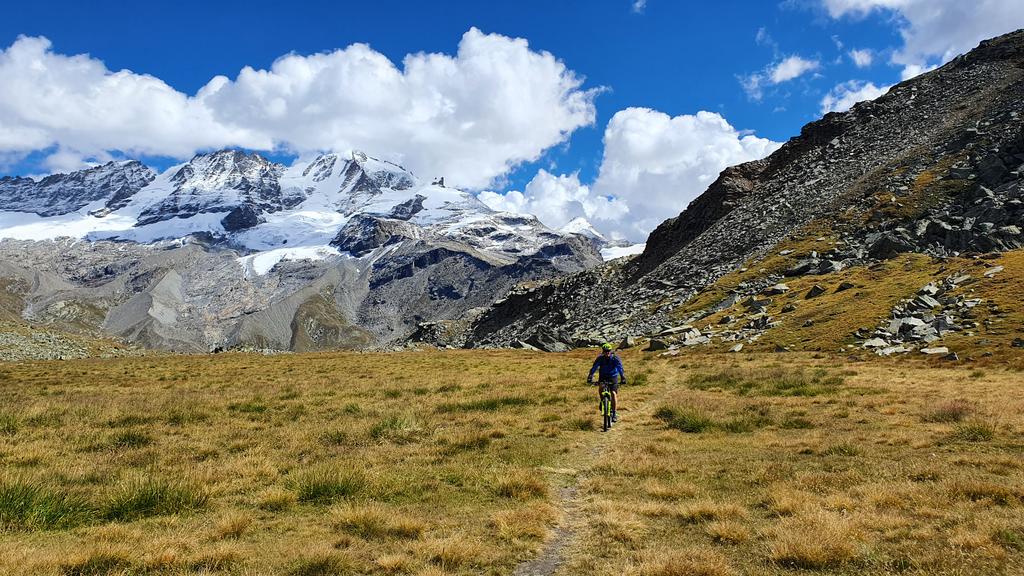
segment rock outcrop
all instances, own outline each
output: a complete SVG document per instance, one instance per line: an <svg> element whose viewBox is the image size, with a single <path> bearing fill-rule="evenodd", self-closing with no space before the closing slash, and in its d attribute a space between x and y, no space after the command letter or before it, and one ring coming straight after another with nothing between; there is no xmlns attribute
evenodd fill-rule
<svg viewBox="0 0 1024 576"><path fill-rule="evenodd" d="M894 86L883 96L813 122L768 158L729 168L678 216L665 222L651 234L643 254L627 262L617 262L514 292L479 317L467 337L466 346L505 346L529 337L538 327L557 326L573 341L617 340L627 336L655 336L680 322L679 313L695 295L730 273L745 269L770 256L779 244L819 229L839 239L827 252L800 254L785 276L828 275L911 252L942 258L1024 247L1024 106L1024 30L990 40L940 68ZM745 341L772 328L772 318L753 318L734 332ZM781 277L761 279L761 289L782 281Z"/></svg>

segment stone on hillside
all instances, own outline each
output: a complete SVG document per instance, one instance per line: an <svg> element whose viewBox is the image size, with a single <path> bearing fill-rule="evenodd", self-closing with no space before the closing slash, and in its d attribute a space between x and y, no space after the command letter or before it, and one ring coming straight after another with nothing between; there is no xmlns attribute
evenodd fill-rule
<svg viewBox="0 0 1024 576"><path fill-rule="evenodd" d="M526 341L526 343L544 352L565 352L571 350L571 345L567 344L557 333L550 329L540 328L531 336Z"/></svg>
<svg viewBox="0 0 1024 576"><path fill-rule="evenodd" d="M682 345L688 347L703 344L710 342L710 337L702 335L697 337L688 338L682 342Z"/></svg>
<svg viewBox="0 0 1024 576"><path fill-rule="evenodd" d="M749 309L762 309L766 307L772 303L772 300L769 298L759 300L753 297L744 300L743 305Z"/></svg>
<svg viewBox="0 0 1024 576"><path fill-rule="evenodd" d="M627 349L632 348L636 346L636 341L635 337L631 336L626 336L620 343L618 347L620 349Z"/></svg>
<svg viewBox="0 0 1024 576"><path fill-rule="evenodd" d="M899 334L902 323L902 318L895 318L889 321L886 331L892 335Z"/></svg>
<svg viewBox="0 0 1024 576"><path fill-rule="evenodd" d="M872 258L880 260L887 260L895 257L902 253L910 252L914 251L914 245L909 242L900 236L890 233L880 233L882 234L869 235L868 240L869 244L868 255Z"/></svg>
<svg viewBox="0 0 1024 576"><path fill-rule="evenodd" d="M983 276L987 278L991 278L1000 272L1004 270L1004 266L996 266L989 269L984 272Z"/></svg>
<svg viewBox="0 0 1024 576"><path fill-rule="evenodd" d="M807 319L802 325L802 327L810 327L814 325L814 320L812 319Z"/></svg>
<svg viewBox="0 0 1024 576"><path fill-rule="evenodd" d="M918 291L918 295L927 296L936 296L940 291L939 287L932 283L927 284Z"/></svg>
<svg viewBox="0 0 1024 576"><path fill-rule="evenodd" d="M835 292L840 292L848 290L853 288L856 286L852 283L847 281L843 281L845 282L840 283Z"/></svg>
<svg viewBox="0 0 1024 576"><path fill-rule="evenodd" d="M911 350L901 345L899 346L891 346L877 350L876 353L882 356L889 356L893 354L902 353L906 353Z"/></svg>
<svg viewBox="0 0 1024 576"><path fill-rule="evenodd" d="M723 316L719 321L719 324L726 324L734 322L736 319L736 317L732 315L725 315L727 316Z"/></svg>
<svg viewBox="0 0 1024 576"><path fill-rule="evenodd" d="M511 347L514 348L527 350L531 351L535 351L540 352L537 348L521 340L517 340L512 343Z"/></svg>
<svg viewBox="0 0 1024 576"><path fill-rule="evenodd" d="M676 326L665 329L657 333L657 336L668 336L690 331L694 328L690 325L679 325L681 326Z"/></svg>
<svg viewBox="0 0 1024 576"><path fill-rule="evenodd" d="M666 350L670 347L665 341L657 339L651 339L649 344L645 351L653 351Z"/></svg>
<svg viewBox="0 0 1024 576"><path fill-rule="evenodd" d="M959 357L957 353L956 352L952 352L943 357L944 360L951 361L959 361Z"/></svg>
<svg viewBox="0 0 1024 576"><path fill-rule="evenodd" d="M738 343L728 350L733 353L735 353L740 352L743 348L743 343Z"/></svg>
<svg viewBox="0 0 1024 576"><path fill-rule="evenodd" d="M784 294L789 291L789 287L785 283L780 283L772 286L764 290L763 294L771 296Z"/></svg>
<svg viewBox="0 0 1024 576"><path fill-rule="evenodd" d="M873 338L865 341L862 345L865 348L883 348L889 345L886 341L880 338Z"/></svg>
<svg viewBox="0 0 1024 576"><path fill-rule="evenodd" d="M928 355L945 355L949 353L949 349L946 347L935 347L933 348L924 348L919 351L922 353Z"/></svg>
<svg viewBox="0 0 1024 576"><path fill-rule="evenodd" d="M809 299L811 298L815 298L825 293L827 291L821 286L816 284L809 289L805 297Z"/></svg>
<svg viewBox="0 0 1024 576"><path fill-rule="evenodd" d="M1014 338L1014 339L1011 344L1012 347L1019 348L1024 348L1024 339L1020 338Z"/></svg>
<svg viewBox="0 0 1024 576"><path fill-rule="evenodd" d="M787 313L792 312L796 310L796 306L795 305L791 303L786 303L788 304L784 305L781 311L784 313Z"/></svg>
<svg viewBox="0 0 1024 576"><path fill-rule="evenodd" d="M844 268L844 264L841 262L833 260L826 260L820 264L817 270L817 274L827 274L834 273L840 271Z"/></svg>

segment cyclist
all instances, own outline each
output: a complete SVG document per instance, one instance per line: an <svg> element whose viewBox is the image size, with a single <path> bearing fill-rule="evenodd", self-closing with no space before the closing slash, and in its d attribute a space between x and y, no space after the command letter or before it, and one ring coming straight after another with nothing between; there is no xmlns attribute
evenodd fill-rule
<svg viewBox="0 0 1024 576"><path fill-rule="evenodd" d="M607 384L611 392L612 414L612 421L617 421L617 414L616 410L617 402L617 393L619 385L627 383L621 360L613 352L613 346L609 343L604 343L601 347L602 352L594 362L587 379L588 384L593 384L593 379L595 372L598 373L599 381Z"/></svg>

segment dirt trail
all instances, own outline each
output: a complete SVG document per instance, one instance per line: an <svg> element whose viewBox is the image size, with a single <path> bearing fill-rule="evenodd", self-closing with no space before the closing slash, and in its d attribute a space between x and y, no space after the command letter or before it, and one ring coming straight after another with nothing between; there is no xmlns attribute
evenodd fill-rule
<svg viewBox="0 0 1024 576"><path fill-rule="evenodd" d="M554 530L554 534L537 556L518 565L513 572L513 576L553 576L565 562L567 548L572 544L580 527L585 519L580 500L579 489L580 484L587 474L587 470L596 462L619 434L628 433L633 426L646 412L644 405L650 396L649 392L630 391L637 395L630 398L629 409L624 408L621 412L622 421L616 424L611 431L605 433L598 431L593 432L595 439L589 444L589 448L578 472L573 473L571 483L560 489L558 505L562 513L562 519ZM575 472L567 470L555 470L555 472Z"/></svg>

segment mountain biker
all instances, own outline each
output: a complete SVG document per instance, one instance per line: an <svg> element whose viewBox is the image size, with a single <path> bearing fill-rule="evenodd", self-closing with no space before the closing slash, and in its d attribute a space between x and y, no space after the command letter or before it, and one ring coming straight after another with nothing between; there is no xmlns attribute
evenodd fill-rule
<svg viewBox="0 0 1024 576"><path fill-rule="evenodd" d="M588 384L593 384L593 377L596 371L599 377L599 383L606 383L611 393L612 413L612 421L617 421L617 394L619 385L627 383L621 360L613 352L613 346L609 343L604 343L601 347L601 353L594 362L587 379Z"/></svg>

